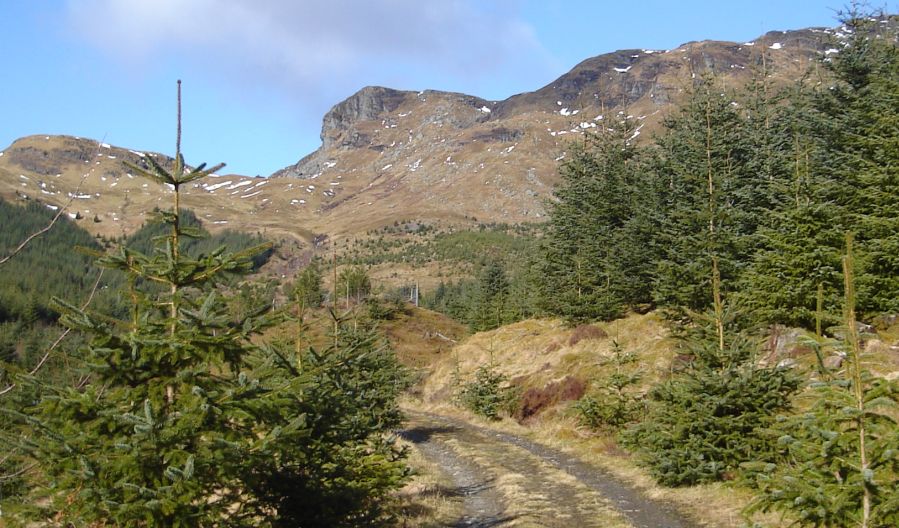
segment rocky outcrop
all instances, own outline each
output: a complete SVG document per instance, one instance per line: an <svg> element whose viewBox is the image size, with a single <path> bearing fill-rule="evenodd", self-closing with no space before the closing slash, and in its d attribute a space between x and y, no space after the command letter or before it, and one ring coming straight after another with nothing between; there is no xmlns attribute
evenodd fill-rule
<svg viewBox="0 0 899 528"><path fill-rule="evenodd" d="M413 92L401 91L383 87L371 86L362 89L335 106L324 115L321 136L324 150L333 147L340 139L343 134L349 130L352 125L361 121L376 119L385 112L391 112L401 105L408 97L415 96ZM357 146L361 143L357 139L346 144L337 145L341 147L350 147Z"/></svg>

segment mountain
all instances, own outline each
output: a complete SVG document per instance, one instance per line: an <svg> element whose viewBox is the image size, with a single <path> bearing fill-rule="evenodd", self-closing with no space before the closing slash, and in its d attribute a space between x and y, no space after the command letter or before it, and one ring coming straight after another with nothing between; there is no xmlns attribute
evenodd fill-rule
<svg viewBox="0 0 899 528"><path fill-rule="evenodd" d="M795 31L774 31L746 43L707 41L688 43L671 50L622 50L587 59L545 87L500 101L489 101L468 95L436 91L415 92L368 86L335 106L323 118L320 148L266 179L224 175L193 184L183 199L211 229L229 227L312 240L314 236L346 237L401 220L457 224L541 221L557 175L557 168L571 142L602 128L605 119L624 113L639 120L638 136L649 137L698 76L710 71L719 76L723 92L743 84L764 67L775 86L795 81L818 60L836 52L846 28L814 28ZM0 154L0 196L38 199L55 208L71 200L68 212L92 232L107 235L130 233L143 222L145 213L164 200L159 189L130 174L122 162L140 163L144 156L166 157L68 136L33 136L19 139Z"/></svg>

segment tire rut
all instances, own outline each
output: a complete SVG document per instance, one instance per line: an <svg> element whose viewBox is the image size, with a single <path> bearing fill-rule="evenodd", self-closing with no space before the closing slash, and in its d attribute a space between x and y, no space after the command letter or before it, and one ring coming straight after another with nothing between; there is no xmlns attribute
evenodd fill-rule
<svg viewBox="0 0 899 528"><path fill-rule="evenodd" d="M630 526L638 528L693 528L697 526L666 505L643 496L639 491L623 483L611 475L570 455L515 435L494 430L444 416L409 411L407 427L401 434L418 448L423 456L442 468L451 477L455 487L450 493L462 499L463 517L449 527L547 527Z"/></svg>

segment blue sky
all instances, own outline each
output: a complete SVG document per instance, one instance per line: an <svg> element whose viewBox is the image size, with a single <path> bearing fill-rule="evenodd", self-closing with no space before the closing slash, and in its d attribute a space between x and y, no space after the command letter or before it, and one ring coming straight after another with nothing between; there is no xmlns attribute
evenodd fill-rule
<svg viewBox="0 0 899 528"><path fill-rule="evenodd" d="M542 87L586 58L623 48L669 49L687 41L709 39L747 41L767 31L833 25L840 0L669 0L663 1L463 0L4 0L0 5L0 149L22 135L65 134L87 137L124 147L168 153L174 152L175 79L183 79L184 130L183 149L188 162L228 163L224 172L263 176L292 163L318 147L321 118L329 108L365 85L380 85L409 90L442 89L497 99ZM896 12L895 2L879 5Z"/></svg>

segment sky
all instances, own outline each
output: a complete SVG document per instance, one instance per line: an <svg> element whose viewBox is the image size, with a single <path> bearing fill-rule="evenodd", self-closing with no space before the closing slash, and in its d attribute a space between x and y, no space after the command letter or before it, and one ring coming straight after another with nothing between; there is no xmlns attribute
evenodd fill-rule
<svg viewBox="0 0 899 528"><path fill-rule="evenodd" d="M768 31L837 25L837 11L846 4L837 0L323 0L1 0L0 11L0 150L24 135L65 134L101 140L116 146L172 154L175 148L176 79L183 80L183 152L189 164L226 162L224 173L266 176L319 148L321 119L328 109L368 84L411 90L435 89L462 92L494 101L542 87L589 57L625 48L670 49L688 41L709 39L745 42ZM896 1L874 5L896 13Z"/></svg>

